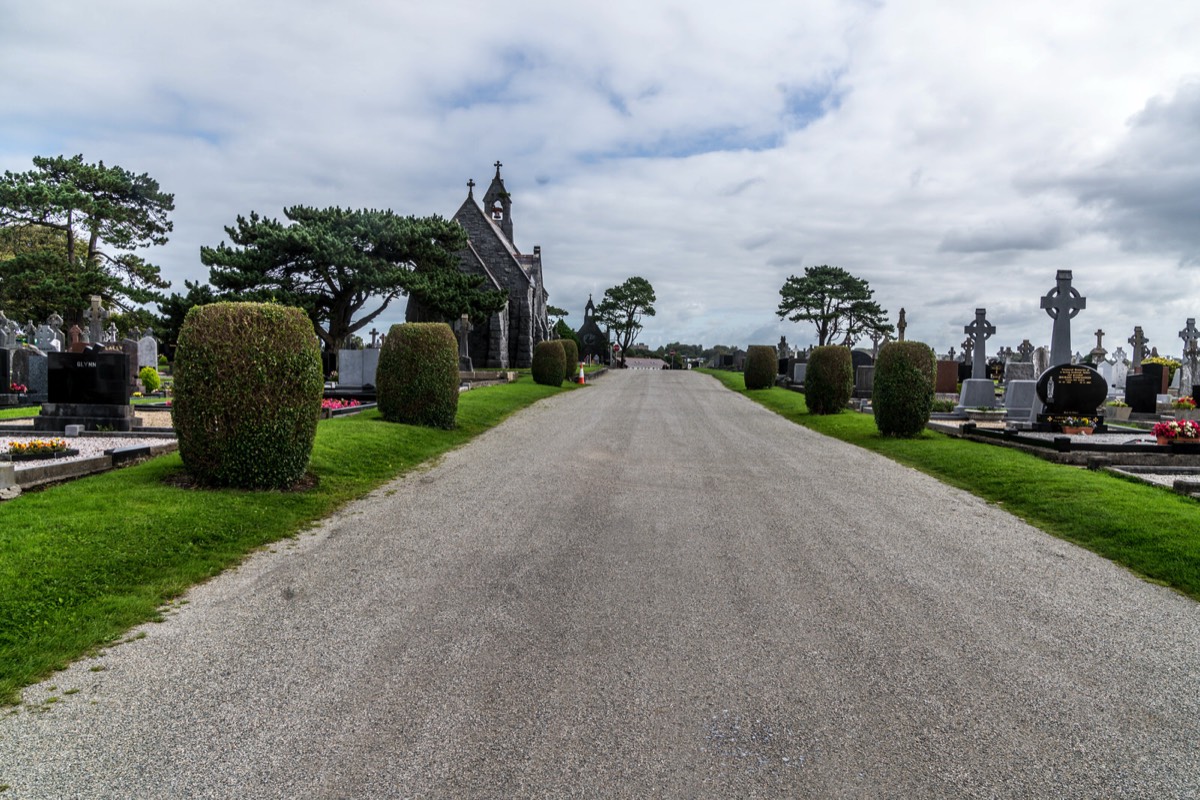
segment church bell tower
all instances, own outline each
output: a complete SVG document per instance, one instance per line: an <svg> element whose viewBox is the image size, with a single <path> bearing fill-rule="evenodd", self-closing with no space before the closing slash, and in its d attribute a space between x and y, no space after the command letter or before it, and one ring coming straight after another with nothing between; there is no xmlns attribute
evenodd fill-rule
<svg viewBox="0 0 1200 800"><path fill-rule="evenodd" d="M506 190L500 174L501 162L497 161L494 165L496 169L495 175L483 199L483 206L484 212L502 231L510 243L514 243L511 215L511 197Z"/></svg>

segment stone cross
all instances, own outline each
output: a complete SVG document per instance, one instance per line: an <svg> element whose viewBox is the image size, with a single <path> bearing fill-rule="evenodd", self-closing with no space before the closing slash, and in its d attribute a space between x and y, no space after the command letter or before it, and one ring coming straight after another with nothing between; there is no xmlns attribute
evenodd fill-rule
<svg viewBox="0 0 1200 800"><path fill-rule="evenodd" d="M1186 328L1179 332L1179 337L1184 341L1185 345L1183 352L1184 360L1189 367L1192 382L1195 383L1197 374L1200 373L1200 339L1200 332L1195 325L1195 318L1188 318ZM1181 393L1183 388L1181 385Z"/></svg>
<svg viewBox="0 0 1200 800"><path fill-rule="evenodd" d="M473 197L473 189L476 185L473 179L469 179L468 183L467 183L469 191L469 197Z"/></svg>
<svg viewBox="0 0 1200 800"><path fill-rule="evenodd" d="M68 330L69 342L69 351L78 353L83 351L84 341L84 333L78 325L74 325Z"/></svg>
<svg viewBox="0 0 1200 800"><path fill-rule="evenodd" d="M1094 364L1099 364L1105 360L1107 352L1101 343L1105 333L1102 329L1095 330L1096 342L1096 347L1090 352L1091 360Z"/></svg>
<svg viewBox="0 0 1200 800"><path fill-rule="evenodd" d="M877 331L874 331L870 337L873 345L872 355L873 359L877 359L882 345L887 343L890 339L889 335L883 332Z"/></svg>
<svg viewBox="0 0 1200 800"><path fill-rule="evenodd" d="M972 379L986 379L986 340L996 333L996 327L986 320L986 308L977 308L975 312L975 320L970 324L964 327L964 332L971 335L974 348L972 365Z"/></svg>
<svg viewBox="0 0 1200 800"><path fill-rule="evenodd" d="M906 320L906 313L904 308L901 308L899 314L897 326L898 336L898 341L905 341L905 333L907 325Z"/></svg>
<svg viewBox="0 0 1200 800"><path fill-rule="evenodd" d="M972 337L968 336L961 344L963 350L961 355L963 363L972 363L975 344Z"/></svg>
<svg viewBox="0 0 1200 800"><path fill-rule="evenodd" d="M1131 358L1130 370L1136 373L1140 372L1142 359L1146 356L1146 345L1149 340L1145 337L1141 326L1135 326L1133 335L1128 339L1128 343L1133 347Z"/></svg>
<svg viewBox="0 0 1200 800"><path fill-rule="evenodd" d="M1112 360L1114 364L1119 364L1124 363L1126 356L1125 351L1119 346L1112 354Z"/></svg>
<svg viewBox="0 0 1200 800"><path fill-rule="evenodd" d="M378 337L380 332L376 328L372 328L370 332L371 338L371 348L375 348L379 345L377 343Z"/></svg>
<svg viewBox="0 0 1200 800"><path fill-rule="evenodd" d="M91 342L98 342L102 341L102 329L103 321L108 318L108 313L102 306L102 298L98 295L92 295L90 298L90 307L83 317L89 322L89 337Z"/></svg>
<svg viewBox="0 0 1200 800"><path fill-rule="evenodd" d="M956 360L956 353L955 348L951 347L948 352L948 360L952 361Z"/></svg>
<svg viewBox="0 0 1200 800"><path fill-rule="evenodd" d="M115 322L111 322L105 332L107 338L105 341L114 343L119 341L119 334Z"/></svg>
<svg viewBox="0 0 1200 800"><path fill-rule="evenodd" d="M1050 366L1070 363L1072 355L1070 329L1070 320L1076 316L1080 310L1086 307L1086 300L1076 289L1071 286L1072 270L1057 270L1056 286L1041 298L1041 308L1045 310L1054 322L1051 343Z"/></svg>
<svg viewBox="0 0 1200 800"><path fill-rule="evenodd" d="M454 328L458 335L459 345L459 367L461 371L473 371L472 363L468 352L468 335L473 329L468 314L463 314L458 322L456 322Z"/></svg>
<svg viewBox="0 0 1200 800"><path fill-rule="evenodd" d="M1032 358L1035 348L1028 339L1023 339L1017 350L1018 353L1022 362L1032 362Z"/></svg>

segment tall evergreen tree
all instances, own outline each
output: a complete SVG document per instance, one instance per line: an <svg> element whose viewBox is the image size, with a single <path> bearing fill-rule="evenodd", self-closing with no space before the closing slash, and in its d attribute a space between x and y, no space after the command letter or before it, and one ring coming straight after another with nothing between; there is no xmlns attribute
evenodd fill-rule
<svg viewBox="0 0 1200 800"><path fill-rule="evenodd" d="M7 259L0 244L0 297L30 304L28 316L44 319L49 310L59 312L69 324L81 321L90 294L100 294L105 300L127 311L136 305L157 300L169 283L161 278L160 269L136 254L135 250L166 243L173 226L167 215L174 210L174 196L161 191L158 183L146 174L137 175L120 167L84 163L82 154L72 157L34 157L35 169L22 173L5 172L0 181L0 229L5 229L9 246Z"/></svg>
<svg viewBox="0 0 1200 800"><path fill-rule="evenodd" d="M872 333L890 333L895 329L886 320L886 312L872 299L873 293L866 280L857 278L842 268L823 265L804 269L804 277L790 276L780 290L781 300L776 315L794 322L813 322L817 328L818 345L839 344L851 346L859 339Z"/></svg>

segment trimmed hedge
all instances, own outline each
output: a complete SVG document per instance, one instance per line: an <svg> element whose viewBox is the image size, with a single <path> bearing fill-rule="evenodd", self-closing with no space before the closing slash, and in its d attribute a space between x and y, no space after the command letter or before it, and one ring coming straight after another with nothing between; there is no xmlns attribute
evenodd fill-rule
<svg viewBox="0 0 1200 800"><path fill-rule="evenodd" d="M936 377L936 357L929 346L919 341L887 343L880 351L875 365L872 401L876 426L881 434L902 437L918 436L923 430L931 415Z"/></svg>
<svg viewBox="0 0 1200 800"><path fill-rule="evenodd" d="M323 390L322 371L318 341L312 323L303 310L273 304L224 302L192 307L180 329L174 363L174 390L172 413L182 462L192 477L204 485L256 489L284 489L303 478L313 446Z"/></svg>
<svg viewBox="0 0 1200 800"><path fill-rule="evenodd" d="M566 353L560 340L551 340L538 343L535 347L531 368L531 373L535 382L542 385L555 386L562 386L566 367Z"/></svg>
<svg viewBox="0 0 1200 800"><path fill-rule="evenodd" d="M454 428L458 407L460 378L457 340L449 325L442 323L404 323L391 326L380 352L376 378L377 403L380 414L386 421L446 429Z"/></svg>
<svg viewBox="0 0 1200 800"><path fill-rule="evenodd" d="M747 348L747 355L744 371L744 381L747 390L767 389L774 387L778 366L777 348L764 345L752 345Z"/></svg>
<svg viewBox="0 0 1200 800"><path fill-rule="evenodd" d="M851 352L848 347L827 345L814 348L809 356L807 369L805 375L805 395L807 407L811 413L823 415L840 413L846 406L853 392L854 378Z"/></svg>
<svg viewBox="0 0 1200 800"><path fill-rule="evenodd" d="M579 355L579 349L575 341L565 338L555 340L561 343L564 349L564 369L563 382L567 382L573 380L578 370L580 360Z"/></svg>

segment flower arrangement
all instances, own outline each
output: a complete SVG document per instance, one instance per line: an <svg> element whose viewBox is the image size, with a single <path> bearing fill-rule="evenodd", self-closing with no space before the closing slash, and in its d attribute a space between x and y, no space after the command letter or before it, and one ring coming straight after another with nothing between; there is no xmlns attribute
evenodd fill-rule
<svg viewBox="0 0 1200 800"><path fill-rule="evenodd" d="M35 440L27 442L9 441L9 454L16 456L41 456L64 452L69 448L65 439L58 438L45 440Z"/></svg>
<svg viewBox="0 0 1200 800"><path fill-rule="evenodd" d="M26 385L13 382L10 385L10 392L21 394L22 393L26 393L28 390Z"/></svg>
<svg viewBox="0 0 1200 800"><path fill-rule="evenodd" d="M1195 400L1190 396L1180 396L1172 402L1172 407L1176 409L1185 410L1194 410L1197 406Z"/></svg>
<svg viewBox="0 0 1200 800"><path fill-rule="evenodd" d="M1099 418L1086 416L1068 416L1059 420L1059 424L1063 427L1080 428L1094 428Z"/></svg>
<svg viewBox="0 0 1200 800"><path fill-rule="evenodd" d="M1200 424L1192 420L1170 420L1154 424L1152 431L1156 438L1170 440L1183 439L1200 441Z"/></svg>
<svg viewBox="0 0 1200 800"><path fill-rule="evenodd" d="M1106 402L1106 406L1111 407L1118 408L1122 408L1129 407L1128 403L1127 403L1120 399L1113 399Z"/></svg>
<svg viewBox="0 0 1200 800"><path fill-rule="evenodd" d="M321 406L322 410L331 410L355 407L361 405L360 401L353 399L342 400L340 399L326 398L321 401Z"/></svg>

